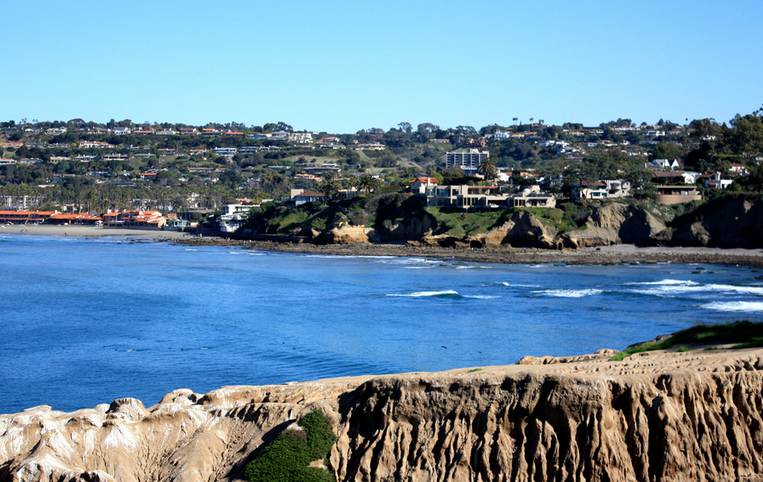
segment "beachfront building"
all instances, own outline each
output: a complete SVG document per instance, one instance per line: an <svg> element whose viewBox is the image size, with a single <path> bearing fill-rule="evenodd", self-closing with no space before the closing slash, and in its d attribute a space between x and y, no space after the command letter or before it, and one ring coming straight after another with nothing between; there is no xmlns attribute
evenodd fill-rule
<svg viewBox="0 0 763 482"><path fill-rule="evenodd" d="M149 210L125 210L121 211L108 211L102 215L103 225L111 227L127 227L145 229L162 229L166 223L166 219L159 211Z"/></svg>
<svg viewBox="0 0 763 482"><path fill-rule="evenodd" d="M447 152L443 157L444 164L446 169L451 168L457 168L461 169L467 174L475 174L479 171L480 167L489 157L489 151L483 151L476 148L463 148Z"/></svg>
<svg viewBox="0 0 763 482"><path fill-rule="evenodd" d="M102 224L102 219L100 216L92 215L88 213L55 213L46 220L46 224L69 225L75 224L80 225L98 225Z"/></svg>
<svg viewBox="0 0 763 482"><path fill-rule="evenodd" d="M510 196L509 201L510 205L514 207L528 207L551 208L556 207L556 198L553 194L541 191L540 186L536 185L533 185L525 189L520 193Z"/></svg>
<svg viewBox="0 0 763 482"><path fill-rule="evenodd" d="M56 214L56 211L40 211L18 210L0 210L0 223L23 224L39 224L44 222L53 215Z"/></svg>
<svg viewBox="0 0 763 482"><path fill-rule="evenodd" d="M433 186L427 190L427 205L437 207L445 207L465 209L474 208L497 208L505 204L509 196L500 192L498 186L492 185L445 185L441 186Z"/></svg>
<svg viewBox="0 0 763 482"><path fill-rule="evenodd" d="M259 205L238 203L224 205L223 212L218 218L218 228L220 232L229 234L234 233L242 226L245 224L249 216L250 210Z"/></svg>

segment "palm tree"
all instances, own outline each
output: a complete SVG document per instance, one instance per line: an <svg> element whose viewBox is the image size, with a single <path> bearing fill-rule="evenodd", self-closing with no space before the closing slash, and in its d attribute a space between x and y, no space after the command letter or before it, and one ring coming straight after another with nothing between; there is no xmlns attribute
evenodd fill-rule
<svg viewBox="0 0 763 482"><path fill-rule="evenodd" d="M326 175L322 180L319 186L320 192L325 195L328 199L332 199L338 193L341 188L339 181L332 175Z"/></svg>
<svg viewBox="0 0 763 482"><path fill-rule="evenodd" d="M494 162L488 158L481 163L479 171L485 178L487 180L491 180L497 178L497 168Z"/></svg>
<svg viewBox="0 0 763 482"><path fill-rule="evenodd" d="M380 181L376 178L372 176L368 175L364 175L359 178L357 188L367 194L374 191L380 187Z"/></svg>

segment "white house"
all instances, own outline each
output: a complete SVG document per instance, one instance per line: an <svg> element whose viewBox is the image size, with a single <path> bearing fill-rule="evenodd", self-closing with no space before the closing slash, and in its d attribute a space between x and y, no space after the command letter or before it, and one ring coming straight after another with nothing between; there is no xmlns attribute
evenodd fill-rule
<svg viewBox="0 0 763 482"><path fill-rule="evenodd" d="M542 192L539 185L533 185L528 188L526 188L520 193L510 196L510 204L515 207L531 207L554 208L556 205L556 197L550 193Z"/></svg>
<svg viewBox="0 0 763 482"><path fill-rule="evenodd" d="M429 177L416 177L410 184L410 191L417 195L426 195L428 189L432 188L438 185L437 179Z"/></svg>
<svg viewBox="0 0 763 482"><path fill-rule="evenodd" d="M441 207L455 207L464 209L468 209L472 207L481 207L496 208L504 204L508 198L508 195L500 193L499 188L495 186L465 185L445 185L441 186L433 186L427 190L427 205Z"/></svg>
<svg viewBox="0 0 763 482"><path fill-rule="evenodd" d="M313 132L293 132L288 135L288 140L293 143L298 144L309 144L313 142Z"/></svg>
<svg viewBox="0 0 763 482"><path fill-rule="evenodd" d="M645 168L658 169L667 169L672 170L680 168L680 165L677 159L671 159L673 160L665 159L654 159L645 164Z"/></svg>

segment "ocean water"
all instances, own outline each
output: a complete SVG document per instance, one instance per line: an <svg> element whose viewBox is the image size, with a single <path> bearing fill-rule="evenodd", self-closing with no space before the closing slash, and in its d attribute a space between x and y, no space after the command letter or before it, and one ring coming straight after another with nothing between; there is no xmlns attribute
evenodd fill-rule
<svg viewBox="0 0 763 482"><path fill-rule="evenodd" d="M604 347L618 348L698 323L742 318L763 319L763 272L753 268L670 264L609 266L507 265L413 258L377 257L342 257L270 253L220 247L193 248L163 243L141 243L112 238L86 239L0 235L0 413L14 412L43 403L66 411L133 395L150 406L166 392L183 386L201 392L229 384L268 384L337 376L431 370L515 362L523 355L564 355L586 353Z"/></svg>

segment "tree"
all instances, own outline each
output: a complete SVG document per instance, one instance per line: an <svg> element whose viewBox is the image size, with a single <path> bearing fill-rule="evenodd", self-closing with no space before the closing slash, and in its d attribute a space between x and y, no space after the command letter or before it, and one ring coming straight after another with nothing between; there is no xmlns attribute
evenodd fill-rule
<svg viewBox="0 0 763 482"><path fill-rule="evenodd" d="M746 155L758 154L763 152L763 117L755 114L749 114L744 116L737 115L731 123L733 127L730 132L729 141L731 149L737 154Z"/></svg>
<svg viewBox="0 0 763 482"><path fill-rule="evenodd" d="M498 174L497 168L494 162L490 158L486 158L482 163L479 170L482 175L484 176L486 180L492 180L496 178Z"/></svg>
<svg viewBox="0 0 763 482"><path fill-rule="evenodd" d="M652 151L651 159L677 159L683 157L683 151L682 147L674 143L668 142L660 142L654 146L653 153Z"/></svg>
<svg viewBox="0 0 763 482"><path fill-rule="evenodd" d="M357 185L358 189L367 194L376 190L381 187L381 182L376 178L372 176L368 175L362 175L358 180Z"/></svg>
<svg viewBox="0 0 763 482"><path fill-rule="evenodd" d="M319 185L320 192L330 199L336 196L340 189L341 189L341 185L337 178L334 175L328 174L324 176Z"/></svg>
<svg viewBox="0 0 763 482"><path fill-rule="evenodd" d="M461 180L465 178L465 173L461 168L455 167L445 169L442 173L443 179L443 184L452 184Z"/></svg>

